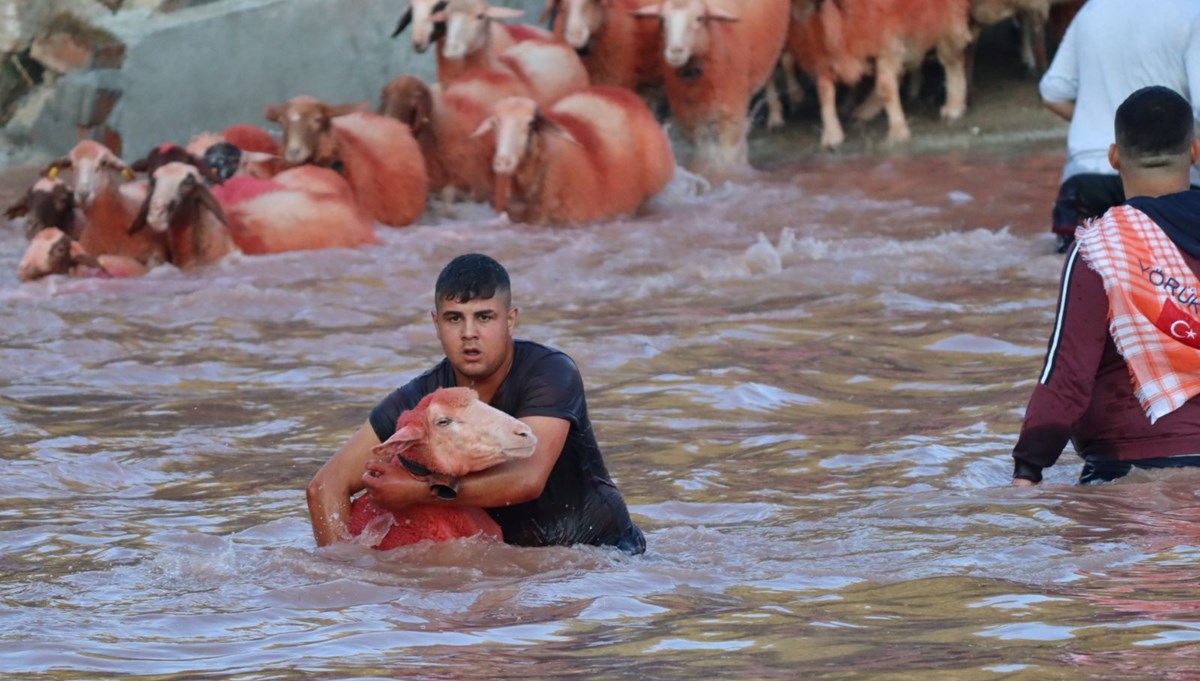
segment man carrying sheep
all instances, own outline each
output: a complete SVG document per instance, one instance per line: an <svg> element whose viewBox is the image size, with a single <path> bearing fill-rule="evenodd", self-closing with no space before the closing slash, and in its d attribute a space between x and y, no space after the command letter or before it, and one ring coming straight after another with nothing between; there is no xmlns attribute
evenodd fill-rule
<svg viewBox="0 0 1200 681"><path fill-rule="evenodd" d="M558 350L530 341L513 339L519 309L512 306L510 281L506 270L492 258L477 253L456 257L443 269L436 282L433 322L446 359L387 396L372 411L368 420L317 473L307 488L308 506L317 544L323 546L346 538L351 496L364 489L383 507L395 511L414 504L439 503L485 508L501 527L505 542L525 546L588 544L614 546L631 555L645 552L645 536L631 520L624 500L608 474L589 419L581 375L570 357ZM481 400L527 423L537 438L537 448L529 459L514 460L462 478L456 499L435 500L427 483L417 480L401 467L375 459L371 449L391 436L399 416L439 387L472 386Z"/></svg>

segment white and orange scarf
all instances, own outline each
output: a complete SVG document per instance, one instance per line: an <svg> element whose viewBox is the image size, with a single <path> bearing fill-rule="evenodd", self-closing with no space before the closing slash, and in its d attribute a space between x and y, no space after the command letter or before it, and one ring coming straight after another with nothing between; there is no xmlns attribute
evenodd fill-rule
<svg viewBox="0 0 1200 681"><path fill-rule="evenodd" d="M1130 368L1135 394L1151 423L1175 410L1200 392L1200 316L1200 288L1200 282L1183 258L1178 248L1156 223L1145 214L1131 206L1119 206L1109 210L1104 216L1078 229L1076 234L1080 255L1102 278L1109 301L1110 331L1118 350Z"/></svg>

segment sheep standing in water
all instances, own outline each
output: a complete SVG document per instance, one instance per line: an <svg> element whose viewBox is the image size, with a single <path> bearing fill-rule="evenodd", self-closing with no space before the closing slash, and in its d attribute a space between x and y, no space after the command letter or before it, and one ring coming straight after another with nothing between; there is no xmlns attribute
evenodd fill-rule
<svg viewBox="0 0 1200 681"><path fill-rule="evenodd" d="M400 416L395 434L374 449L375 453L403 466L412 476L430 483L431 498L452 498L457 494L458 478L513 459L528 458L533 453L537 440L526 424L480 401L474 389L460 387L440 389L424 397L418 405ZM476 536L502 541L502 534L496 522L482 509L430 504L413 506L395 514L382 510L368 495L361 495L352 504L348 528L352 536L361 536L376 549L389 549L426 540L439 541Z"/></svg>

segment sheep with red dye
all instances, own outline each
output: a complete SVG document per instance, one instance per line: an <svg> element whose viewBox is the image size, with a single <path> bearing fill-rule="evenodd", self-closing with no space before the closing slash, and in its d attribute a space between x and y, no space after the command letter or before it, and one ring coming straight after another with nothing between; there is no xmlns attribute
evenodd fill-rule
<svg viewBox="0 0 1200 681"><path fill-rule="evenodd" d="M439 40L439 58L438 81L445 85L474 70L481 68L507 70L524 82L532 98L545 105L589 85L587 70L574 49L547 32L536 29L541 33L521 36L519 40L497 38L506 31L493 27L501 26L514 27L497 23L495 18L519 15L520 11L489 6L484 0L448 0L444 9L433 14L433 20L446 24L445 35Z"/></svg>
<svg viewBox="0 0 1200 681"><path fill-rule="evenodd" d="M267 119L279 123L283 130L284 159L290 165L311 164L338 169L352 188L358 204L371 219L388 226L404 226L414 223L425 210L428 187L426 168L421 151L408 126L395 119L366 112L369 103L331 105L309 96L297 96L286 103L266 106L264 114Z"/></svg>
<svg viewBox="0 0 1200 681"><path fill-rule="evenodd" d="M234 242L245 255L258 255L291 251L333 248L350 248L376 243L373 223L357 204L353 191L345 179L330 169L307 165L288 169L268 179L239 175L209 189L221 207Z"/></svg>
<svg viewBox="0 0 1200 681"><path fill-rule="evenodd" d="M62 170L71 170L76 206L82 211L85 221L79 232L79 239L85 251L93 255L117 255L130 258L151 266L163 262L166 257L166 244L161 235L150 233L129 234L129 228L134 221L146 197L147 183L125 181L135 177L131 168L108 148L95 141L81 140L65 157L52 162L43 172L53 180Z"/></svg>
<svg viewBox="0 0 1200 681"><path fill-rule="evenodd" d="M57 228L77 240L87 219L76 207L73 190L60 178L40 177L19 200L6 209L5 216L12 222L24 217L26 238L31 239L40 231L47 228Z"/></svg>
<svg viewBox="0 0 1200 681"><path fill-rule="evenodd" d="M690 166L703 174L718 177L741 173L749 168L747 148L748 116L751 98L766 85L782 52L786 36L790 8L789 0L663 0L661 4L636 10L634 14L644 20L660 19L663 44L661 59L666 93L673 117L696 149Z"/></svg>
<svg viewBox="0 0 1200 681"><path fill-rule="evenodd" d="M233 239L223 210L210 191L206 179L200 169L191 164L180 162L169 162L155 170L150 178L148 195L129 231L134 234L146 231L164 236L167 243L167 259L181 270L214 263L239 250Z"/></svg>
<svg viewBox="0 0 1200 681"><path fill-rule="evenodd" d="M662 82L662 69L659 57L662 49L662 39L659 27L652 22L639 21L632 13L646 6L658 5L661 0L549 0L543 19L554 17L553 29L555 34L579 53L593 85L607 85L625 87L639 91L660 86Z"/></svg>
<svg viewBox="0 0 1200 681"><path fill-rule="evenodd" d="M945 120L956 120L966 112L965 51L971 40L967 0L793 0L794 10L788 37L788 48L800 69L816 80L823 129L821 144L829 149L841 145L845 137L837 112L835 99L837 83L856 84L873 70L875 77L874 96L887 114L889 144L907 142L912 137L900 100L899 81L905 69L917 67L931 49L935 49L946 73L946 101L940 113ZM865 119L878 112L876 108L866 107L858 116Z"/></svg>
<svg viewBox="0 0 1200 681"><path fill-rule="evenodd" d="M643 101L626 88L592 87L564 98L545 110L530 98L505 98L496 104L491 115L474 134L483 135L494 132L496 150L492 161L495 177L494 206L514 220L535 223L578 223L632 213L670 181L676 164L668 138Z"/></svg>
<svg viewBox="0 0 1200 681"><path fill-rule="evenodd" d="M415 408L405 412L399 417L395 434L373 449L374 453L391 461L430 485L431 503L412 506L394 514L383 510L367 495L361 495L352 502L348 528L351 536L360 536L377 549L389 549L422 541L443 541L460 538L480 537L502 542L502 534L496 522L483 509L441 505L434 500L456 497L461 477L515 459L527 458L533 454L537 439L526 424L480 401L475 390L464 387L440 389L424 397Z"/></svg>
<svg viewBox="0 0 1200 681"><path fill-rule="evenodd" d="M250 124L235 124L218 133L200 133L193 136L186 146L187 151L208 164L211 177L221 180L227 179L235 174L246 174L258 177L270 177L284 169L281 142L264 129ZM214 157L212 153L215 147L223 150ZM228 150L236 150L231 158Z"/></svg>
<svg viewBox="0 0 1200 681"><path fill-rule="evenodd" d="M56 227L46 227L34 235L18 265L17 278L24 283L52 275L64 275L76 277L109 277L114 278L140 276L149 270L146 266L131 258L113 255L94 256L86 252L80 243Z"/></svg>
<svg viewBox="0 0 1200 681"><path fill-rule="evenodd" d="M506 97L528 95L528 89L523 82L509 71L497 69L475 69L456 79L446 86L429 87L416 76L399 76L384 87L381 98L380 113L394 117L409 125L422 150L429 179L429 191L448 201L463 198L478 201L491 201L493 180L491 168L493 149L486 139L471 136L479 125L490 116L494 103Z"/></svg>

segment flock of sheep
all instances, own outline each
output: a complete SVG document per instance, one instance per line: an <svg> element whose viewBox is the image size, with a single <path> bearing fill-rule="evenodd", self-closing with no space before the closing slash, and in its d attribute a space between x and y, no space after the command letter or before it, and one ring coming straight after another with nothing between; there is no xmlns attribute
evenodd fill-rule
<svg viewBox="0 0 1200 681"><path fill-rule="evenodd" d="M694 150L687 165L708 177L736 175L748 167L746 140L751 99L765 88L771 128L783 122L773 75L783 65L789 97L797 97L796 70L813 79L820 104L824 146L835 147L845 141L834 100L837 88L874 76L874 90L857 112L861 118L886 111L889 143L901 143L911 136L902 109L899 78L934 53L946 71L944 119L958 119L966 111L969 47L980 26L1016 16L1028 28L1027 59L1044 67L1044 29L1052 3L1082 4L1082 0L549 0L540 26L517 23L521 10L491 6L484 0L412 0L395 31L409 31L416 52L436 48L437 84L402 75L382 88L379 106L330 104L305 95L265 107L265 118L279 125L280 137L254 125L235 125L219 134L199 134L184 147L166 143L130 166L97 142L85 140L49 168L7 216L24 219L30 244L17 272L22 282L53 274L135 276L162 262L185 268L214 262L234 251L252 254L372 244L375 224L401 227L420 219L431 196L489 202L516 222L582 223L632 212L671 181L677 162L672 145L647 101L664 98L672 120ZM59 175L69 169L71 186Z"/></svg>

